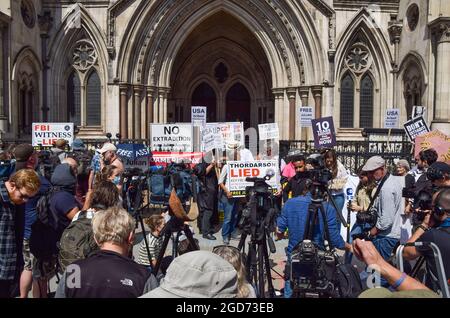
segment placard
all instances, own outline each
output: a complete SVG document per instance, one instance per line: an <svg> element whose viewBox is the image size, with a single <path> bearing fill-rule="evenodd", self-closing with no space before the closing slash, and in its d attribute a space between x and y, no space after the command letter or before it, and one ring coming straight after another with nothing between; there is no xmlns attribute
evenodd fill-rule
<svg viewBox="0 0 450 318"><path fill-rule="evenodd" d="M411 141L414 141L416 137L426 133L430 131L423 117L418 117L407 121L404 125L405 131L406 131Z"/></svg>
<svg viewBox="0 0 450 318"><path fill-rule="evenodd" d="M176 124L151 124L151 150L157 152L192 152L193 144L193 128L191 124L181 123Z"/></svg>
<svg viewBox="0 0 450 318"><path fill-rule="evenodd" d="M69 145L71 146L73 141L74 135L74 123L32 123L32 146L36 147L40 146L47 147L52 147L55 142L59 139L67 140Z"/></svg>
<svg viewBox="0 0 450 318"><path fill-rule="evenodd" d="M232 141L238 142L242 145L244 145L244 130L242 122L226 122L224 123L206 123L202 130L204 135L211 133L214 135L215 143L215 148L222 150L226 150L226 143Z"/></svg>
<svg viewBox="0 0 450 318"><path fill-rule="evenodd" d="M192 106L191 109L191 123L196 126L200 126L202 127L206 124L207 116L207 107L203 106Z"/></svg>
<svg viewBox="0 0 450 318"><path fill-rule="evenodd" d="M259 124L258 126L259 134L259 138L260 140L264 140L279 139L279 133L278 124L276 123L268 123L266 124Z"/></svg>
<svg viewBox="0 0 450 318"><path fill-rule="evenodd" d="M312 120L312 126L314 137L315 148L317 149L326 148L330 148L336 145L336 136L334 126L333 119L330 115L330 117L326 117Z"/></svg>
<svg viewBox="0 0 450 318"><path fill-rule="evenodd" d="M315 109L312 107L305 106L299 108L300 119L300 123L301 127L310 127L312 126L311 121L314 120L315 116Z"/></svg>
<svg viewBox="0 0 450 318"><path fill-rule="evenodd" d="M274 160L263 160L259 161L250 161L246 162L238 161L229 161L227 164L227 189L232 193L233 197L245 197L246 193L246 187L255 185L254 183L245 181L247 177L255 177L262 178L269 174L273 175L270 180L265 181L273 188L274 193L277 189L279 176L278 162Z"/></svg>
<svg viewBox="0 0 450 318"><path fill-rule="evenodd" d="M394 129L399 127L399 124L400 110L396 108L391 108L393 109L386 109L384 121L384 128L390 129Z"/></svg>

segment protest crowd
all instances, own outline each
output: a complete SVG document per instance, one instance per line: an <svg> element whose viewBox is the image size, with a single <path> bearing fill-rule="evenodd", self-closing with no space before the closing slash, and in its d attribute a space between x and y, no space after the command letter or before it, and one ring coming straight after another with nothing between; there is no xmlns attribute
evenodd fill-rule
<svg viewBox="0 0 450 318"><path fill-rule="evenodd" d="M352 171L340 161L333 147L319 149L314 156L294 149L281 158L276 143L265 142L257 154L249 150L241 139L222 140L223 148L213 146L204 149L197 162L154 163L142 169L128 168L123 149L108 140L95 149L89 149L80 138L69 144L64 138L55 142L53 148L44 150L29 144L6 145L1 153L0 210L0 297L67 298L225 298L306 297L313 292L314 286L305 287L305 279L318 280L316 271L308 269L307 251L322 250L337 256L333 272L347 278L346 288L353 291L344 294L340 285L340 297L447 297L450 272L450 165L439 159L438 153L432 148L420 151L415 158L397 158L395 167L388 165L382 153L371 157L356 171ZM275 295L261 292L269 285L270 276L264 274L264 286L255 286L254 274L248 274L247 253L232 244L244 237L253 237L256 226L250 203L253 199L246 189L252 182L244 182L246 177L265 177L271 188L269 196L275 212L267 222L267 236L284 245L286 254L285 283ZM141 207L158 201L157 187L162 188L161 205L142 219ZM375 268L379 279L376 288L369 283L367 267ZM199 240L214 243L213 250L200 250ZM156 158L157 154L145 145L144 158ZM50 290L49 280L57 276L57 290ZM311 212L311 205L318 200L322 208ZM188 185L192 193L183 198L187 190L180 189ZM268 263L257 264L269 272ZM438 258L431 244L441 251ZM166 248L166 238L175 249ZM357 181L350 192L350 180ZM400 256L403 262L402 271L398 265ZM322 290L317 295L333 295ZM174 225L182 230L172 232ZM168 183L161 177L169 175ZM133 246L139 251L133 256Z"/></svg>

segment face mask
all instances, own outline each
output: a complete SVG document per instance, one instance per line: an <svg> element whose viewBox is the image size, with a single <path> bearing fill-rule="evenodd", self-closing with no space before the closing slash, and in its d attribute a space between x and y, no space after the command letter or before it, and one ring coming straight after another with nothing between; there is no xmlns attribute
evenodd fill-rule
<svg viewBox="0 0 450 318"><path fill-rule="evenodd" d="M119 185L120 183L120 176L116 176L112 181L115 185Z"/></svg>

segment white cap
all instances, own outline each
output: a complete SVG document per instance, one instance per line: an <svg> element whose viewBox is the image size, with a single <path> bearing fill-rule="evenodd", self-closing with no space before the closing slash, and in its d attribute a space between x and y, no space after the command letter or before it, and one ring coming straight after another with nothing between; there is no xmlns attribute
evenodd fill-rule
<svg viewBox="0 0 450 318"><path fill-rule="evenodd" d="M115 147L112 143L105 143L102 148L98 151L101 155L102 154L108 151L115 151L113 152L117 151L116 145Z"/></svg>

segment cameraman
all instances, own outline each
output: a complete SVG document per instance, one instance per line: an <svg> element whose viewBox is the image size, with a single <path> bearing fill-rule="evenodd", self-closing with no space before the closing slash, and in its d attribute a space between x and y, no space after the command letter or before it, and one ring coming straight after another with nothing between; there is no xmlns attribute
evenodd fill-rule
<svg viewBox="0 0 450 318"><path fill-rule="evenodd" d="M417 242L432 242L437 245L441 253L447 281L450 277L450 188L444 188L433 195L433 199L432 210L420 212L426 214L422 223L407 243ZM416 259L420 256L424 256L425 258L429 275L427 275L426 286L436 291L438 288L435 280L431 276L438 277L436 270L437 268L432 251L425 247L415 247L411 246L404 249L403 254L404 258L410 260Z"/></svg>
<svg viewBox="0 0 450 318"><path fill-rule="evenodd" d="M362 171L367 172L370 180L375 180L378 189L374 196L371 210L376 214L376 222L368 234L369 238L373 238L373 243L384 259L387 260L391 255L394 248L399 242L401 230L400 228L402 220L401 216L403 208L402 190L404 186L404 178L390 175L385 166L385 160L379 156L372 156L363 167Z"/></svg>
<svg viewBox="0 0 450 318"><path fill-rule="evenodd" d="M292 163L295 170L295 174L286 184L283 189L283 202L287 202L291 198L299 196L303 193L303 185L302 180L309 178L309 174L306 170L306 158L302 155L298 155L293 158Z"/></svg>
<svg viewBox="0 0 450 318"><path fill-rule="evenodd" d="M427 172L427 177L432 183L433 188L441 188L450 187L450 165L444 162L434 162L430 167Z"/></svg>
<svg viewBox="0 0 450 318"><path fill-rule="evenodd" d="M295 246L303 240L305 231L307 224L308 209L312 201L312 197L310 191L311 181L305 178L301 183L303 190L302 194L295 198L288 200L284 206L280 215L277 220L277 225L276 234L278 239L282 239L286 230L288 230L289 242L286 250L287 262L290 263L291 254ZM324 203L324 207L328 225L331 243L335 248L351 250L351 246L344 241L337 226L336 215L335 209L328 203ZM324 247L324 236L325 232L324 225L324 221L319 213L319 224L316 225L313 236L313 242L317 244L322 248ZM285 298L289 298L293 295L289 280L286 280L284 294Z"/></svg>

